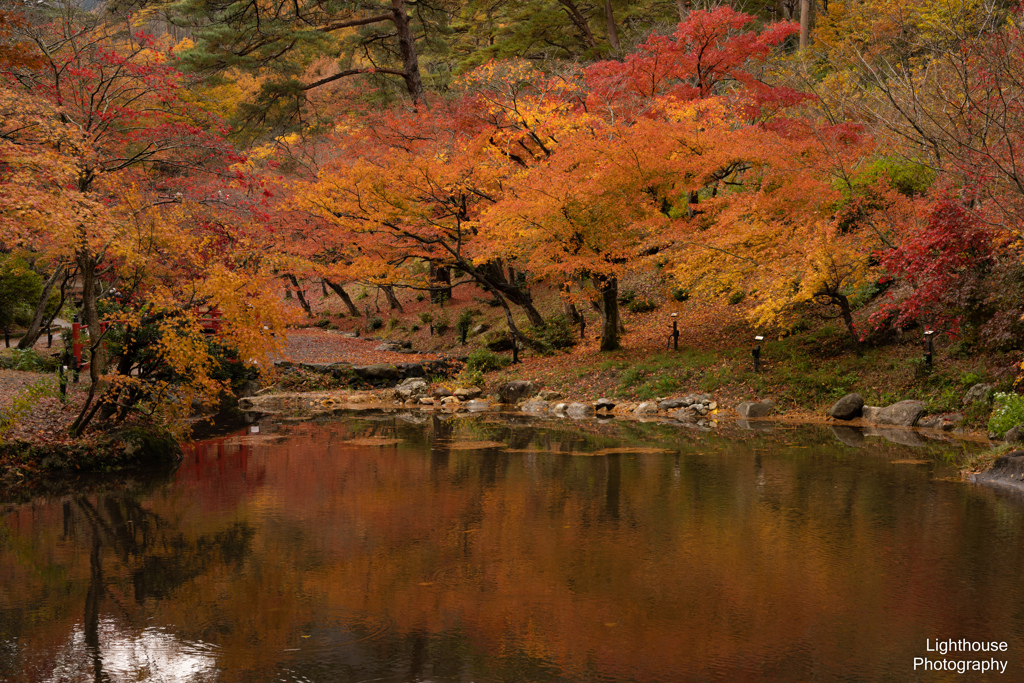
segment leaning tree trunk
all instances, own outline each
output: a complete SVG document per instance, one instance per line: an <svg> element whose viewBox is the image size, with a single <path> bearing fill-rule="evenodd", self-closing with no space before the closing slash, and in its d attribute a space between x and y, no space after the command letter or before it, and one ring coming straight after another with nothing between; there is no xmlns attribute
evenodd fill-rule
<svg viewBox="0 0 1024 683"><path fill-rule="evenodd" d="M357 307L355 307L354 303L342 286L329 280L324 280L327 284L342 300L352 317L360 317L361 314Z"/></svg>
<svg viewBox="0 0 1024 683"><path fill-rule="evenodd" d="M574 324L579 324L581 316L581 314L571 298L571 286L569 282L565 282L560 285L561 300L563 307L563 312L567 319Z"/></svg>
<svg viewBox="0 0 1024 683"><path fill-rule="evenodd" d="M40 336L42 329L42 323L50 296L50 294L57 281L64 272L64 268L62 263L58 263L55 267L53 274L49 277L44 285L40 301L37 305L31 322L23 337L18 343L17 348L23 350L32 348Z"/></svg>
<svg viewBox="0 0 1024 683"><path fill-rule="evenodd" d="M304 290L300 287L296 277L291 274L286 276L291 283L298 301L308 317L314 317L310 306L305 296Z"/></svg>
<svg viewBox="0 0 1024 683"><path fill-rule="evenodd" d="M600 295L602 304L602 327L600 351L613 351L620 348L619 330L620 330L618 305L617 278L613 276L609 277L594 277L594 283L595 287Z"/></svg>
<svg viewBox="0 0 1024 683"><path fill-rule="evenodd" d="M397 309L400 313L404 313L404 310L401 304L397 298L394 292L393 286L387 285L383 285L378 287L384 294L389 306L389 310L393 310Z"/></svg>

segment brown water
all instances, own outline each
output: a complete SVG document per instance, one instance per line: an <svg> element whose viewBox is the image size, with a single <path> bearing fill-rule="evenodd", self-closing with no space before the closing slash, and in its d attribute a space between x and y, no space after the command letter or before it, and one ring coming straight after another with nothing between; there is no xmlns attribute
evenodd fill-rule
<svg viewBox="0 0 1024 683"><path fill-rule="evenodd" d="M0 507L0 681L801 681L1024 680L1024 503L1013 497L946 479L956 472L944 463L961 447L936 445L914 449L869 437L859 449L840 443L823 427L743 433L732 439L665 426L544 423L485 416L447 420L379 415L314 423L261 423L260 433L200 442L174 474ZM914 658L989 661L993 655L928 652L929 642L962 639L1007 642L1005 675L915 672Z"/></svg>

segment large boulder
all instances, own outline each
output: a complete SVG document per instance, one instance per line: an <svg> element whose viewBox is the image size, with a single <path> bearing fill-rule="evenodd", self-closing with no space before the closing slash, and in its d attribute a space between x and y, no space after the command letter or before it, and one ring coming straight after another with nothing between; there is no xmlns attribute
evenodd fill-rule
<svg viewBox="0 0 1024 683"><path fill-rule="evenodd" d="M889 425L907 427L912 427L916 425L918 421L924 413L924 402L913 400L906 400L891 405L884 408L879 412L875 421L878 425Z"/></svg>
<svg viewBox="0 0 1024 683"><path fill-rule="evenodd" d="M877 423L879 415L884 408L873 406L868 406L866 405L862 407L861 416L865 422L872 423Z"/></svg>
<svg viewBox="0 0 1024 683"><path fill-rule="evenodd" d="M540 391L537 395L540 399L547 401L552 401L557 400L563 398L562 393L554 390L545 389Z"/></svg>
<svg viewBox="0 0 1024 683"><path fill-rule="evenodd" d="M1024 425L1018 425L1008 430L1004 436L1004 441L1009 444L1020 444L1024 443Z"/></svg>
<svg viewBox="0 0 1024 683"><path fill-rule="evenodd" d="M583 418L590 417L595 415L595 409L593 405L585 403L575 402L570 404L566 409L566 414L572 418Z"/></svg>
<svg viewBox="0 0 1024 683"><path fill-rule="evenodd" d="M736 410L742 418L758 418L770 416L774 412L775 406L774 401L766 400L767 401L755 402L749 401L741 403L736 406Z"/></svg>
<svg viewBox="0 0 1024 683"><path fill-rule="evenodd" d="M851 393L844 396L835 403L829 411L828 415L836 419L843 420L850 420L861 416L864 401L861 395L857 393Z"/></svg>
<svg viewBox="0 0 1024 683"><path fill-rule="evenodd" d="M991 384L979 383L970 387L964 396L962 402L963 406L968 406L979 401L988 399L993 388Z"/></svg>
<svg viewBox="0 0 1024 683"><path fill-rule="evenodd" d="M525 380L515 380L503 384L499 387L498 392L501 402L513 404L519 401L536 395L538 391L536 387L532 382Z"/></svg>
<svg viewBox="0 0 1024 683"><path fill-rule="evenodd" d="M614 409L616 405L614 402L604 397L600 397L595 403L595 410L601 410L603 409L610 413Z"/></svg>
<svg viewBox="0 0 1024 683"><path fill-rule="evenodd" d="M659 409L658 404L654 402L643 402L634 409L634 414L640 416L657 414Z"/></svg>
<svg viewBox="0 0 1024 683"><path fill-rule="evenodd" d="M1024 451L1016 450L1005 454L996 459L992 467L988 471L975 475L972 479L976 482L1010 485L1020 488L1024 486Z"/></svg>
<svg viewBox="0 0 1024 683"><path fill-rule="evenodd" d="M372 383L379 383L396 381L400 378L401 372L397 366L389 364L375 364L364 366L355 366L351 369L359 378Z"/></svg>
<svg viewBox="0 0 1024 683"><path fill-rule="evenodd" d="M693 402L692 398L671 398L660 401L658 405L659 410L666 411L674 410L685 406L692 405Z"/></svg>

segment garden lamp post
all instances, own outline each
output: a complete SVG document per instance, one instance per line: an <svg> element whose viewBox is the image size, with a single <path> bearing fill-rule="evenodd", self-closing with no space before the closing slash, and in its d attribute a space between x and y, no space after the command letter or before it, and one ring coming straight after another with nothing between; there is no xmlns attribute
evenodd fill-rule
<svg viewBox="0 0 1024 683"><path fill-rule="evenodd" d="M934 330L925 330L923 342L925 366L932 367L933 353L933 340Z"/></svg>
<svg viewBox="0 0 1024 683"><path fill-rule="evenodd" d="M674 312L670 315L672 323L672 331L670 335L674 351L678 351L678 342L680 334L678 328L678 314Z"/></svg>
<svg viewBox="0 0 1024 683"><path fill-rule="evenodd" d="M761 342L763 341L764 337L759 335L754 337L755 345L752 350L754 373L761 371L760 370Z"/></svg>

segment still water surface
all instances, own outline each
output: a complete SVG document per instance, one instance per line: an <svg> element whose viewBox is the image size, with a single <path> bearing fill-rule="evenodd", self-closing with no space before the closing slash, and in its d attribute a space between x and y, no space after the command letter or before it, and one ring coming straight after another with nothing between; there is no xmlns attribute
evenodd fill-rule
<svg viewBox="0 0 1024 683"><path fill-rule="evenodd" d="M842 443L823 427L785 428L724 437L655 424L605 425L506 419L495 415L452 418L389 414L367 414L316 422L262 422L260 432L200 442L174 473L125 480L106 488L0 506L0 681L844 681L983 680L981 676L915 672L914 657L943 658L927 649L928 639L1006 640L1007 674L984 680L1024 681L1024 502L994 491L945 479L956 472L943 462L962 445L909 448L871 437L858 448ZM985 653L948 659L990 659Z"/></svg>

